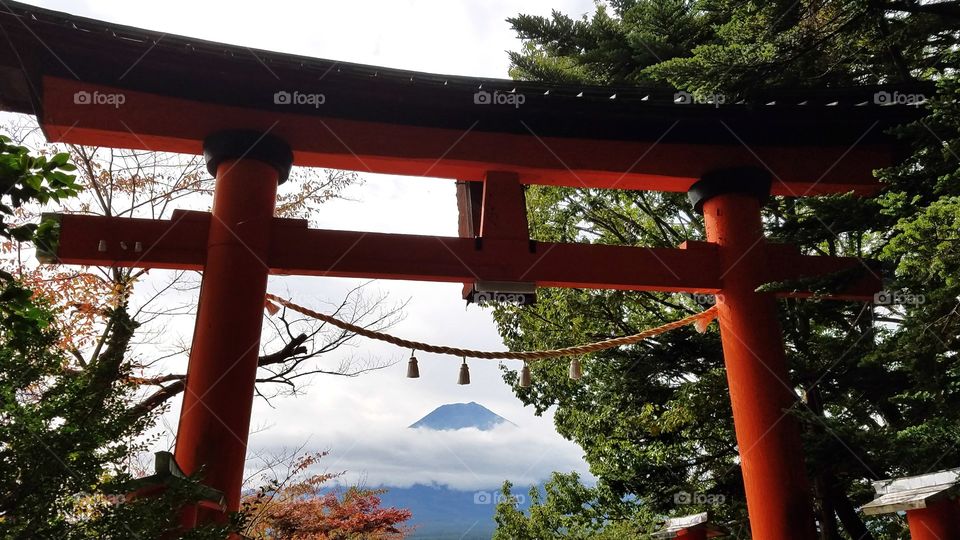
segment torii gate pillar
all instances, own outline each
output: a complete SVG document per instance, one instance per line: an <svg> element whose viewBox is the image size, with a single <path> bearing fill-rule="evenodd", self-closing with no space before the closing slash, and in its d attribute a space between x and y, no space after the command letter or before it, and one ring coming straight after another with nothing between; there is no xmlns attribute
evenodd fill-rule
<svg viewBox="0 0 960 540"><path fill-rule="evenodd" d="M960 506L956 499L947 499L935 502L926 507L907 510L906 514L910 532L911 540L938 540L950 538L960 538Z"/></svg>
<svg viewBox="0 0 960 540"><path fill-rule="evenodd" d="M756 539L814 539L815 531L798 424L785 411L795 403L789 376L775 298L772 294L756 292L756 288L765 282L766 255L761 219L761 203L769 194L771 179L766 171L750 168L733 168L708 173L692 186L689 195L696 209L703 212L708 241L718 244L722 287L717 296L718 318L752 534Z"/></svg>
<svg viewBox="0 0 960 540"><path fill-rule="evenodd" d="M861 507L861 511L866 515L905 513L909 527L911 540L936 540L960 538L960 501L957 497L960 490L960 468L956 468L919 475L875 481L873 485L877 498Z"/></svg>
<svg viewBox="0 0 960 540"><path fill-rule="evenodd" d="M706 529L699 528L701 529L685 529L677 533L676 538L683 540L708 540L707 532Z"/></svg>
<svg viewBox="0 0 960 540"><path fill-rule="evenodd" d="M204 155L208 169L216 180L198 310L175 449L176 462L188 474L193 474L202 466L204 483L224 493L227 512L238 511L258 360L263 308L269 270L267 265L270 235L278 184L286 179L292 163L292 152L285 142L275 137L254 132L233 131L215 134L204 141ZM199 521L222 520L224 514L210 516L202 515Z"/></svg>

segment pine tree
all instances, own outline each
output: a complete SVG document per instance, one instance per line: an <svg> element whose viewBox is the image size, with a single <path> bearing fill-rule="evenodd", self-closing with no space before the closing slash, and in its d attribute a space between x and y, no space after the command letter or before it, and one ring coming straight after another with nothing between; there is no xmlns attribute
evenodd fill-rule
<svg viewBox="0 0 960 540"><path fill-rule="evenodd" d="M829 301L784 300L780 312L805 446L822 538L898 538L904 528L896 518L866 519L854 509L872 497L869 480L960 466L960 361L957 356L960 315L958 216L960 133L956 48L958 14L953 2L677 2L613 1L598 6L595 16L574 21L556 12L549 18L519 16L510 20L525 46L511 56L515 78L618 84L665 85L700 94L721 93L734 102L771 88L828 88L861 84L937 82L926 97L927 118L897 130L914 154L903 164L881 172L885 192L873 200L842 196L772 200L765 209L766 234L772 241L795 243L808 253L881 259L889 266L889 290L905 304L877 306ZM567 380L565 366L540 362L534 366L534 386L522 389L512 372L504 374L521 399L541 412L554 405L557 431L581 445L598 484L618 497L635 498L656 515L683 515L710 508L720 521L732 520L734 534L746 533L746 512L718 335L680 330L634 347L598 354L584 361L585 377L580 383ZM532 187L527 191L531 228L534 239L674 247L685 239L704 239L701 223L681 194ZM547 290L533 308L499 308L494 315L510 348L552 347L630 333L684 316L704 306L700 296L613 291ZM692 499L704 504L677 504L677 493L710 495Z"/></svg>

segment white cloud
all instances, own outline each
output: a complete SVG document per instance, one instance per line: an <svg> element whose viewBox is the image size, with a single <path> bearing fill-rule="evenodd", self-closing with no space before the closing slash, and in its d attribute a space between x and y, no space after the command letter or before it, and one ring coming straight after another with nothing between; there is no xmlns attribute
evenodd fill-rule
<svg viewBox="0 0 960 540"><path fill-rule="evenodd" d="M348 471L344 481L376 485L407 487L414 484L442 484L454 489L468 490L497 488L506 478L521 486L543 481L553 470L586 472L579 447L572 443L558 440L550 425L527 417L509 419L519 425L502 425L490 431L471 429L440 431L405 427L429 411L414 411L415 407L375 399L371 405L359 391L338 396L339 407L351 410L349 415L324 415L312 408L317 403L300 400L295 407L285 407L281 414L296 417L301 422L278 425L252 435L251 450L268 452L298 447L309 436L311 449L331 451L319 466L331 472ZM316 428L321 422L324 426L318 432ZM415 391L411 383L407 389Z"/></svg>

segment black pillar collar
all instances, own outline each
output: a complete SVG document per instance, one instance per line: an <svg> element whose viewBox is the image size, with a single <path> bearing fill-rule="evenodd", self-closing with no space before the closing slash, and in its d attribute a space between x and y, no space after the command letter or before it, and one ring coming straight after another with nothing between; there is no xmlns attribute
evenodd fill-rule
<svg viewBox="0 0 960 540"><path fill-rule="evenodd" d="M688 191L688 198L696 211L702 213L703 202L718 195L736 193L754 195L763 202L769 197L772 177L767 170L754 167L733 167L710 171L704 174L701 179L692 185Z"/></svg>
<svg viewBox="0 0 960 540"><path fill-rule="evenodd" d="M293 154L291 149L285 141L275 136L255 131L241 130L229 130L215 133L205 139L203 145L203 152L208 172L215 177L220 163L225 160L238 159L254 159L269 164L277 170L279 176L278 183L283 183L288 178L293 161Z"/></svg>

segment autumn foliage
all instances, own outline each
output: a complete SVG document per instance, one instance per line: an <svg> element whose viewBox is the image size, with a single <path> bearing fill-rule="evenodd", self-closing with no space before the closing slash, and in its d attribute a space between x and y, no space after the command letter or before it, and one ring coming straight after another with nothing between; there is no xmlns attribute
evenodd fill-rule
<svg viewBox="0 0 960 540"><path fill-rule="evenodd" d="M284 480L271 479L253 495L244 500L244 511L249 520L245 533L247 537L265 540L281 539L298 540L373 540L402 538L411 528L401 525L412 516L409 510L381 506L380 495L386 491L353 486L343 489L324 487L328 481L341 477L343 473L328 473L312 474L308 471L325 456L326 452L300 456Z"/></svg>

